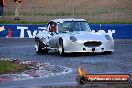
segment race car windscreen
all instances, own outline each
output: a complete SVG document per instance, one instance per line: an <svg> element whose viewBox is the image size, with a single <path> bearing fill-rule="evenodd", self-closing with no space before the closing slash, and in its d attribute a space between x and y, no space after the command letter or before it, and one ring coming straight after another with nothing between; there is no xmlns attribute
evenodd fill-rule
<svg viewBox="0 0 132 88"><path fill-rule="evenodd" d="M67 22L60 23L58 24L58 28L59 32L65 33L69 32L80 31L86 31L90 32L91 30L87 22L85 21L65 21Z"/></svg>

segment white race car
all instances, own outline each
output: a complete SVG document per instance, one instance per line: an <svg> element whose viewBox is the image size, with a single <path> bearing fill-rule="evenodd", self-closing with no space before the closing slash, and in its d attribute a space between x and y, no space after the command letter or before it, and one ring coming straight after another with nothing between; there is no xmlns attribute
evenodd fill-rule
<svg viewBox="0 0 132 88"><path fill-rule="evenodd" d="M106 33L100 33L96 32L96 33L91 32L91 30L86 20L82 19L55 19L48 22L47 29L46 29L36 35L35 38L36 44L35 49L38 54L47 53L48 53L48 51L53 49L59 51L60 55L64 55L64 53L79 52L99 52L110 53L114 51L114 42L113 37L111 37Z"/></svg>

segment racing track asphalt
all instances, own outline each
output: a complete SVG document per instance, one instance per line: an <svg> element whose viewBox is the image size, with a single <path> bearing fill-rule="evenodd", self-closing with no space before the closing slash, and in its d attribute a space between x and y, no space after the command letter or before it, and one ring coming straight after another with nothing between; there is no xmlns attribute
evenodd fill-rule
<svg viewBox="0 0 132 88"><path fill-rule="evenodd" d="M130 74L132 77L132 40L115 40L115 51L114 53L110 55L92 54L81 54L77 53L73 54L69 54L66 56L60 56L57 52L53 51L50 51L49 54L43 55L38 55L35 53L34 44L34 39L30 39L8 38L0 38L0 58L10 58L24 60L34 60L36 61L48 63L58 65L70 67L72 70L72 72L67 74L53 77L41 78L32 79L26 80L13 81L5 82L0 82L0 88L31 88L42 87L42 88L45 86L67 86L71 85L72 86L76 86L77 84L75 80L75 77L78 66L82 65L86 70L87 74L93 73L95 74L104 73L102 74L113 73L117 73L115 74L123 73ZM110 86L111 85L106 85L106 88Z"/></svg>

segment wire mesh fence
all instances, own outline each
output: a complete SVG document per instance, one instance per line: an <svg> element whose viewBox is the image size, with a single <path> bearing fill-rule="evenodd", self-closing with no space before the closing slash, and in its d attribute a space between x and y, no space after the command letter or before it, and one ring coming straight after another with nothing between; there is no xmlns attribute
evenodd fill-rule
<svg viewBox="0 0 132 88"><path fill-rule="evenodd" d="M78 8L74 6L73 0L69 0L72 2L67 7L63 7L63 5L58 8L57 9L51 6L47 7L45 7L42 5L34 5L31 3L32 5L27 6L23 5L25 3L22 3L22 5L19 12L20 12L20 15L21 21L38 22L44 22L52 19L61 18L82 18L86 19L91 22L132 22L132 12L131 8L120 8L116 7L112 8L82 8ZM8 4L4 7L4 11L3 20L8 21L12 21L14 20L14 16L15 8L14 3L12 3L8 1Z"/></svg>

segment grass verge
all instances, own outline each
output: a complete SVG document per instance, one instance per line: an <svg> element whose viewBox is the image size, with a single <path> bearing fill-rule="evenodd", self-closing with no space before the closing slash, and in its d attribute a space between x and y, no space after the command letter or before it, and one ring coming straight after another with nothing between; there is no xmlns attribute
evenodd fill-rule
<svg viewBox="0 0 132 88"><path fill-rule="evenodd" d="M6 73L10 74L8 73L14 73L23 71L27 69L27 66L22 64L20 64L10 61L0 61L0 74L8 74Z"/></svg>
<svg viewBox="0 0 132 88"><path fill-rule="evenodd" d="M2 21L1 24L47 24L49 22L36 22L22 21ZM88 22L91 24L132 24L132 22Z"/></svg>
<svg viewBox="0 0 132 88"><path fill-rule="evenodd" d="M22 21L2 21L1 24L47 24L49 22L34 22Z"/></svg>

